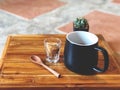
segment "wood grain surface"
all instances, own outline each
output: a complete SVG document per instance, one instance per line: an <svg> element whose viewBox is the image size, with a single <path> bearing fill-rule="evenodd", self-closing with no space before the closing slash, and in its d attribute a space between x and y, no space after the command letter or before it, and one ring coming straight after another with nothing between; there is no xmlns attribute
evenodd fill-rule
<svg viewBox="0 0 120 90"><path fill-rule="evenodd" d="M114 56L114 53L109 46L103 37L104 36L98 35L97 35L99 38L99 45L103 47L108 51L109 55L110 62L108 70L104 73L97 73L94 75L82 75L72 72L65 67L63 62L64 62L63 56L65 41L65 36L67 35L59 34L47 34L41 35L43 34L39 35L13 35L9 36L6 42L6 43L1 60L2 61L0 65L0 89L6 89L4 90L12 89L12 90L21 88L25 90L32 90L32 89L36 90L42 88L42 90L50 89L50 88L58 90L66 89L77 90L119 90L120 88L120 66L118 63L118 62ZM58 63L56 64L51 64L47 62L46 63L45 56L44 44L43 42L45 38L49 38L52 37L56 37L61 39L62 43L62 45L60 55L60 59ZM33 63L30 60L30 56L32 55L38 55L43 61L46 65L60 73L61 73L62 77L60 78L56 78L56 77L41 66ZM102 66L103 62L103 57L101 53L99 53L99 66Z"/></svg>

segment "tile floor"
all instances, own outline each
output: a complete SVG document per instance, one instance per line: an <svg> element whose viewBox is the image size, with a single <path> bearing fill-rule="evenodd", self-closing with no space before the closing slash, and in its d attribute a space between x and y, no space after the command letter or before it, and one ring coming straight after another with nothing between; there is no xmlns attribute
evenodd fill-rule
<svg viewBox="0 0 120 90"><path fill-rule="evenodd" d="M120 0L0 0L0 47L0 56L1 56L3 49L4 45L6 41L7 36L11 34L47 34L45 33L54 34L58 33L62 34L73 31L72 30L72 25L73 19L74 21L76 17L83 17L87 18L90 25L90 32L95 33L100 33L104 36L106 40L110 45L111 48L116 52L119 57L120 53L120 39L119 41L120 33L119 27L120 19Z"/></svg>
<svg viewBox="0 0 120 90"><path fill-rule="evenodd" d="M113 0L114 3L116 3L120 4L120 0Z"/></svg>
<svg viewBox="0 0 120 90"><path fill-rule="evenodd" d="M63 5L64 5L64 3L57 0L34 0L36 1L32 0L13 0L15 1L9 0L2 0L0 4L0 8L7 11L21 16L26 18L31 19L44 13L46 13L54 9Z"/></svg>

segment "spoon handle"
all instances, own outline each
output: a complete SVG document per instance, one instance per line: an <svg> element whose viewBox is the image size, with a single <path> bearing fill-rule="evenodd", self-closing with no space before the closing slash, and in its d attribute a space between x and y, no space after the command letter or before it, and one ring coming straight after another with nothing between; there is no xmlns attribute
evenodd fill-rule
<svg viewBox="0 0 120 90"><path fill-rule="evenodd" d="M46 65L42 63L41 65L46 69L56 76L58 78L61 76L60 73L59 73L54 70L50 68Z"/></svg>

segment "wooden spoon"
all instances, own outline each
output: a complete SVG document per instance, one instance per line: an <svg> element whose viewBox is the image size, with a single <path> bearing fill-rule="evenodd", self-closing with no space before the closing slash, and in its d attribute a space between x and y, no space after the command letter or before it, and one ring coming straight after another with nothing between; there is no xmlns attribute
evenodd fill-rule
<svg viewBox="0 0 120 90"><path fill-rule="evenodd" d="M60 73L57 72L50 68L42 62L42 61L38 56L34 55L31 56L31 61L34 63L38 64L42 66L53 74L58 78L61 76Z"/></svg>

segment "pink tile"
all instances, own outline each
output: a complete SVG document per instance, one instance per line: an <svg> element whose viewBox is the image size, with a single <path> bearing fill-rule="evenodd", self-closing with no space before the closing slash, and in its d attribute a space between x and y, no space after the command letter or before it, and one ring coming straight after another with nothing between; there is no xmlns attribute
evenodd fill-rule
<svg viewBox="0 0 120 90"><path fill-rule="evenodd" d="M120 16L118 16L110 14L97 11L93 11L95 12L92 12L85 16L86 19L87 17L90 27L90 32L97 34L102 34L106 40L110 45L113 50L117 52L120 52L120 38L119 40L120 36L120 26L119 28L120 24ZM70 23L64 26L59 28L59 30L63 31L64 32L71 32L73 28L72 22L70 22Z"/></svg>
<svg viewBox="0 0 120 90"><path fill-rule="evenodd" d="M0 9L2 9L15 14L22 16L26 18L29 18L30 19L35 17L39 15L50 11L63 5L64 5L64 3L57 0L4 0L0 1Z"/></svg>
<svg viewBox="0 0 120 90"><path fill-rule="evenodd" d="M120 0L113 0L114 3L116 3L120 4Z"/></svg>

